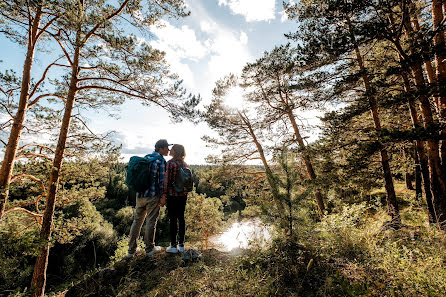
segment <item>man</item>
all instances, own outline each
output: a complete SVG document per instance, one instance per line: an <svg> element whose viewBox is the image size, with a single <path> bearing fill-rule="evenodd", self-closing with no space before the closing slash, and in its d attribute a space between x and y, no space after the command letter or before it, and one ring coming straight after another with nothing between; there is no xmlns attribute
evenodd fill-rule
<svg viewBox="0 0 446 297"><path fill-rule="evenodd" d="M146 218L146 222L144 236L144 241L146 248L146 255L151 256L156 253L161 251L161 247L155 245L155 236L156 226L160 211L160 207L166 205L166 199L162 195L166 170L166 163L164 156L168 156L170 144L164 138L156 142L155 147L155 151L151 154L146 155L145 158L149 159L154 159L151 164L150 172L151 176L150 182L150 186L144 193L140 192L136 192L136 203L133 222L131 227L130 234L128 254L127 258L133 257L137 249L137 240L141 231L142 225Z"/></svg>

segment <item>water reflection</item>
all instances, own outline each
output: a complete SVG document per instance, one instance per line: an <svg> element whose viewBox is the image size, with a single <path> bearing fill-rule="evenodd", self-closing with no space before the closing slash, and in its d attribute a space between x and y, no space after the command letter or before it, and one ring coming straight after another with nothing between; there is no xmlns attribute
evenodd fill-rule
<svg viewBox="0 0 446 297"><path fill-rule="evenodd" d="M271 236L271 228L262 223L260 220L250 220L248 221L238 222L233 224L229 229L221 234L214 237L210 239L211 245L217 249L224 251L230 251L236 248L247 248L251 244L258 245L262 247L270 240Z"/></svg>

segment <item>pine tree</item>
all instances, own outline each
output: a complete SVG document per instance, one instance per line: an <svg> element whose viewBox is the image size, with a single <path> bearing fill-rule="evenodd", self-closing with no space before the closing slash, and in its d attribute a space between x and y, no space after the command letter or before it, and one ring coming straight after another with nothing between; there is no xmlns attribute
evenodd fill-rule
<svg viewBox="0 0 446 297"><path fill-rule="evenodd" d="M51 35L58 43L66 58L70 72L67 78L68 89L58 91L66 96L64 113L60 130L58 142L55 150L52 170L50 174L48 190L40 235L41 239L45 243L36 261L32 281L33 296L43 296L45 288L46 270L49 251L49 246L58 182L71 121L73 108L78 97L90 99L95 95L94 91L101 90L101 95L110 98L110 94L124 98L136 98L144 100L148 103L155 103L170 111L173 117L178 117L186 113L190 114L190 107L194 107L198 102L195 97L184 100L182 106L180 101L175 102L171 99L180 99L186 97L179 81L175 81L175 77L170 75L163 59L162 53L147 46L138 47L134 36L124 36L118 16L126 15L130 19L130 23L138 28L143 29L158 20L165 15L175 17L180 17L188 15L182 1L175 1L147 2L125 0L118 4L101 1L96 1L85 3L81 1L64 2L64 7L67 14L56 23ZM100 41L108 46L112 54L113 62L107 63L101 48ZM94 62L85 67L83 62ZM87 92L93 89L93 93Z"/></svg>
<svg viewBox="0 0 446 297"><path fill-rule="evenodd" d="M299 42L298 47L301 57L305 60L309 67L320 67L329 65L340 68L344 65L348 65L348 59L354 58L357 69L357 77L362 79L363 97L367 102L374 123L374 127L378 135L383 131L377 103L377 88L373 85L369 70L364 61L363 49L370 45L370 38L362 38L363 23L367 23L370 17L367 2L348 2L333 0L335 1L311 1L285 5L288 16L300 20L300 30L287 36L292 39ZM388 214L390 215L392 224L398 226L401 221L393 183L393 179L389 163L389 156L386 148L379 139L377 143L379 149L387 197Z"/></svg>
<svg viewBox="0 0 446 297"><path fill-rule="evenodd" d="M57 60L48 65L42 76L35 85L31 86L32 74L32 68L36 49L41 40L47 38L46 29L50 26L60 17L59 2L55 1L41 0L43 1L0 1L0 32L13 41L27 48L22 74L20 86L19 102L14 115L13 120L0 171L0 225L5 211L14 164L19 147L20 139L22 133L27 112L41 98L37 97L33 98L39 86L43 81L48 71L56 64ZM12 89L8 90L0 87L0 92L8 98L13 93Z"/></svg>
<svg viewBox="0 0 446 297"><path fill-rule="evenodd" d="M207 112L205 116L206 121L212 129L218 132L219 138L204 137L204 140L212 144L218 145L223 147L223 154L220 158L223 162L231 164L242 164L248 160L260 160L264 167L265 173L271 192L273 201L276 208L277 215L280 219L280 225L286 228L287 224L286 214L283 200L279 188L279 183L275 175L267 158L262 140L262 121L254 120L255 117L247 109L241 110L231 109L224 105L223 98L227 95L229 90L237 85L237 76L231 75L218 81L214 89L212 102L207 108Z"/></svg>
<svg viewBox="0 0 446 297"><path fill-rule="evenodd" d="M253 63L249 63L243 68L240 86L246 90L248 100L255 103L258 103L265 121L272 125L285 119L291 124L295 140L304 160L308 176L313 182L316 181L316 175L310 155L306 150L306 146L296 119L295 113L301 109L311 109L311 100L306 99L310 97L305 87L299 86L302 70L295 66L295 58L289 44L288 45L277 47L270 52L266 52L263 57ZM316 189L314 193L320 216L323 216L325 208L323 198L320 190Z"/></svg>

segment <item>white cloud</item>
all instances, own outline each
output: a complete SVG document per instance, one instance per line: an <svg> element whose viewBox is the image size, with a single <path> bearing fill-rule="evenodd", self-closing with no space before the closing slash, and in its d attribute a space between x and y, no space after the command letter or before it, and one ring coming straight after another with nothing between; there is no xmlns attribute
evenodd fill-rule
<svg viewBox="0 0 446 297"><path fill-rule="evenodd" d="M219 0L219 6L228 6L234 14L239 14L244 16L247 22L258 21L266 21L275 19L275 0Z"/></svg>
<svg viewBox="0 0 446 297"><path fill-rule="evenodd" d="M248 42L248 37L246 33L242 31L240 34L240 40L241 44L246 45Z"/></svg>
<svg viewBox="0 0 446 297"><path fill-rule="evenodd" d="M251 56L244 42L234 34L227 32L221 32L212 39L211 47L212 55L209 62L209 67L210 75L216 80L222 76L227 74L230 72L239 72L246 63L251 60Z"/></svg>
<svg viewBox="0 0 446 297"><path fill-rule="evenodd" d="M162 21L161 25L153 26L151 28L152 33L156 35L158 39L150 42L152 46L165 52L167 61L170 65L173 72L177 73L184 81L184 85L189 88L195 89L195 81L194 76L187 62L197 62L208 54L208 50L204 43L196 38L195 31L186 26L182 26L179 28L172 26L168 21Z"/></svg>
<svg viewBox="0 0 446 297"><path fill-rule="evenodd" d="M281 21L282 23L288 20L288 16L285 11L281 11L283 12L280 12L281 16Z"/></svg>
<svg viewBox="0 0 446 297"><path fill-rule="evenodd" d="M180 28L176 28L166 21L162 21L160 26L152 26L151 30L159 39L150 43L157 48L164 50L167 48L171 49L175 51L177 56L181 59L188 59L193 61L197 61L205 56L207 52L206 48L197 38L194 30L190 29L188 26L184 25Z"/></svg>

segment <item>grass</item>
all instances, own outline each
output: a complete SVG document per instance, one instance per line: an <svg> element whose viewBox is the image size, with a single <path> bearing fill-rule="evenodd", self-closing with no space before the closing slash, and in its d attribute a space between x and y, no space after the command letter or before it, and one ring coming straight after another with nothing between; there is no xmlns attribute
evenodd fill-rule
<svg viewBox="0 0 446 297"><path fill-rule="evenodd" d="M79 293L66 296L80 296L86 293L96 292L99 296L443 296L446 291L446 236L437 229L427 224L426 210L419 202L413 202L413 193L397 186L398 199L402 202L401 217L405 227L399 230L383 230L382 225L389 218L381 205L368 202L345 206L338 211L327 216L320 222L296 226L295 235L291 238L275 238L267 249L252 248L234 253L225 253L213 249L201 251L203 255L202 261L186 265L178 255L157 254L151 261L139 256L129 263L121 261L116 256L114 267L107 273L99 273L91 279L83 283L82 290L70 290Z"/></svg>

